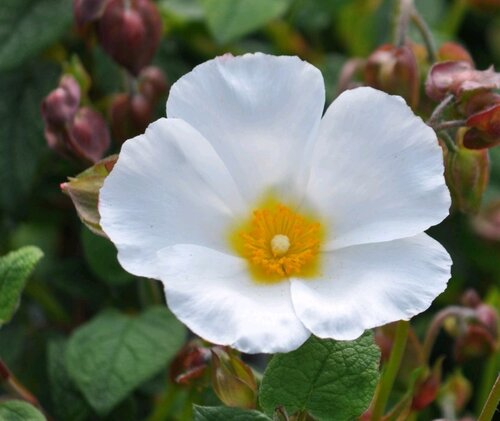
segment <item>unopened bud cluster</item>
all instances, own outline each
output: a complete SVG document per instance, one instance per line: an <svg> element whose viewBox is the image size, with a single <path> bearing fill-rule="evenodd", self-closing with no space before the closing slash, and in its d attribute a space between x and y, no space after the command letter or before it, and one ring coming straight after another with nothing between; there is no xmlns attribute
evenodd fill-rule
<svg viewBox="0 0 500 421"><path fill-rule="evenodd" d="M500 88L500 73L495 72L493 68L485 70L477 70L469 56L457 50L454 54L443 54L444 57L451 60L440 62L433 65L428 74L425 87L428 97L436 101L442 101L448 96L453 96L455 103L454 110L457 116L465 120L464 127L468 128L463 137L463 146L470 149L484 149L500 144L500 96L494 91Z"/></svg>
<svg viewBox="0 0 500 421"><path fill-rule="evenodd" d="M154 3L150 0L74 0L74 12L76 23L84 35L87 30L94 31L103 50L119 64L135 76L150 63L160 43L162 31L162 24L160 15Z"/></svg>
<svg viewBox="0 0 500 421"><path fill-rule="evenodd" d="M115 140L121 143L127 139L144 132L145 129L153 118L155 107L161 97L166 93L168 86L165 76L159 68L150 66L143 69L139 74L137 81L137 89L135 93L123 93L115 95L111 103L109 111L112 132Z"/></svg>
<svg viewBox="0 0 500 421"><path fill-rule="evenodd" d="M61 79L58 87L47 95L40 106L45 125L45 137L50 148L66 156L70 156L88 162L94 163L101 159L110 145L110 137L108 128L102 116L94 110L88 107L80 107L80 99L81 95L79 83L71 75L65 75Z"/></svg>

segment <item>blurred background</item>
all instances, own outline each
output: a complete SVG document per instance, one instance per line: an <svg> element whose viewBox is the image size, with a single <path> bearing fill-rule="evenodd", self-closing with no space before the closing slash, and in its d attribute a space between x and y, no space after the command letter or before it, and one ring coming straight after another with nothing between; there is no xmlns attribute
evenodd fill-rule
<svg viewBox="0 0 500 421"><path fill-rule="evenodd" d="M0 328L0 355L14 374L37 396L49 413L65 415L61 419L100 419L90 409L70 417L50 389L60 387L49 370L59 360L47 352L49 345L64 340L78 327L109 306L131 314L158 300L158 290L148 281L138 279L123 271L117 262L113 244L95 234L80 221L71 198L78 201L79 187L64 183L104 157L118 152L124 139L142 132L148 123L164 115L169 86L199 63L225 53L240 54L257 51L299 56L321 69L326 83L327 105L346 87L378 83L367 62L382 45L395 43L399 2L392 0L165 0L131 2L137 13L127 19L107 11L103 1L39 0L1 0L0 9L0 256L30 244L38 247L45 253L26 285L19 308L11 321ZM431 309L413 320L414 333L420 337L437 311L450 305L463 304L465 290L473 287L482 301L498 309L500 305L500 150L494 147L482 150L469 175L450 175L448 180L458 192L451 216L429 233L443 243L454 259L453 277L446 292L438 298ZM496 0L416 0L414 4L429 27L437 48L454 41L470 54L476 68L484 71L491 65L500 70L500 2ZM458 413L475 412L481 405L499 367L497 337L475 337L470 351L457 350L456 328L451 326L440 332L430 360L444 354L443 379L460 371L472 389ZM438 103L425 95L424 84L430 65L422 34L412 25L406 42L415 56L416 68L406 69L418 83L417 94L409 92L407 99L425 120ZM154 398L165 386L164 372L132 394L106 419L123 420L144 419L152 411ZM440 415L438 402L423 408L419 419L426 420ZM135 32L145 31L146 44L129 42ZM98 227L89 215L88 225L98 231ZM119 10L123 2L110 1ZM201 395L191 399L207 403ZM62 102L68 107L54 111Z"/></svg>

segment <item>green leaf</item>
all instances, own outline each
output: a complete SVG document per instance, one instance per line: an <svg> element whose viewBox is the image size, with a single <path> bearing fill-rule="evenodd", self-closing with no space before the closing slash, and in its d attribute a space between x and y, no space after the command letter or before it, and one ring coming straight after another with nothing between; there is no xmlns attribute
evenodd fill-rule
<svg viewBox="0 0 500 421"><path fill-rule="evenodd" d="M87 420L91 412L90 408L79 391L70 378L66 369L65 360L64 360L66 345L65 340L54 340L49 343L47 351L47 365L50 384L50 388L55 415L59 419L69 421L82 421Z"/></svg>
<svg viewBox="0 0 500 421"><path fill-rule="evenodd" d="M185 329L165 307L153 307L136 317L130 317L113 310L104 312L88 323L77 329L68 342L66 353L66 362L68 371L71 378L82 392L92 407L101 415L107 414L139 385L163 369L182 345L185 337Z"/></svg>
<svg viewBox="0 0 500 421"><path fill-rule="evenodd" d="M208 25L215 38L221 43L226 43L236 39L259 28L271 20L280 16L286 11L290 4L290 0L202 0Z"/></svg>
<svg viewBox="0 0 500 421"><path fill-rule="evenodd" d="M84 253L86 259L92 271L99 278L110 285L118 285L127 283L135 278L124 270L117 261L117 251L115 246L109 239L98 236L91 232L87 228L82 227L81 235Z"/></svg>
<svg viewBox="0 0 500 421"><path fill-rule="evenodd" d="M65 0L1 0L0 5L0 70L9 70L18 66L28 59L33 57L58 40L70 26L72 19L72 2Z"/></svg>
<svg viewBox="0 0 500 421"><path fill-rule="evenodd" d="M194 405L194 421L220 421L224 420L241 421L271 421L271 418L260 412L253 410L246 410L238 408L222 407L224 406L214 407L206 407Z"/></svg>
<svg viewBox="0 0 500 421"><path fill-rule="evenodd" d="M22 291L24 288L27 278L29 277L36 265L43 255L42 251L38 247L28 246L8 254L0 258L0 325L9 321L12 317L18 305Z"/></svg>
<svg viewBox="0 0 500 421"><path fill-rule="evenodd" d="M11 400L0 403L0 421L47 421L43 414L31 405L23 401L17 400Z"/></svg>
<svg viewBox="0 0 500 421"><path fill-rule="evenodd" d="M322 340L312 336L301 348L287 354L278 354L273 357L265 371L260 390L260 403L267 414L272 414L276 407L283 406L290 415L300 411L305 411L319 420L339 421L355 419L369 406L378 379L379 349L373 342L372 334L366 334L354 341L344 341Z"/></svg>
<svg viewBox="0 0 500 421"><path fill-rule="evenodd" d="M159 0L158 5L161 12L166 15L172 15L177 18L186 21L192 21L201 20L204 15L203 10L198 0Z"/></svg>
<svg viewBox="0 0 500 421"><path fill-rule="evenodd" d="M39 160L43 152L47 150L46 143L43 137L43 126L40 114L40 104L44 96L56 85L57 75L53 66L42 63L36 63L36 65L10 72L0 74L0 90L2 97L0 104L0 161L0 208L14 214L20 201L24 199L30 191Z"/></svg>

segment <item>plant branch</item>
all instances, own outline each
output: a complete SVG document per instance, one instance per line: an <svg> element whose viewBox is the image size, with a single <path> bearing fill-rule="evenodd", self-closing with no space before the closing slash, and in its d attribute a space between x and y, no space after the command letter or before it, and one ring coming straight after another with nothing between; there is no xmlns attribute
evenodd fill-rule
<svg viewBox="0 0 500 421"><path fill-rule="evenodd" d="M413 0L399 0L399 9L397 22L396 26L395 37L395 44L399 47L405 45L406 39L406 33L407 33L411 15L414 8Z"/></svg>
<svg viewBox="0 0 500 421"><path fill-rule="evenodd" d="M454 94L448 94L438 105L434 110L430 117L427 121L427 124L432 127L438 120L439 118L447 107L451 104L454 98Z"/></svg>
<svg viewBox="0 0 500 421"><path fill-rule="evenodd" d="M432 321L425 338L423 346L423 355L424 361L428 361L430 356L431 351L443 322L449 317L472 318L475 314L473 310L468 308L457 306L450 306L438 312Z"/></svg>
<svg viewBox="0 0 500 421"><path fill-rule="evenodd" d="M437 61L437 52L436 48L431 31L426 22L414 7L411 15L411 19L419 31L425 44L428 55L429 60L432 64Z"/></svg>

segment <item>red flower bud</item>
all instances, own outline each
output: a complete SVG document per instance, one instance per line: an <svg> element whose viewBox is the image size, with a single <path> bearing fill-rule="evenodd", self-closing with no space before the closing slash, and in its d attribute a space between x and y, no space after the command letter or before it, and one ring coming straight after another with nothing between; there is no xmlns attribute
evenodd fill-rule
<svg viewBox="0 0 500 421"><path fill-rule="evenodd" d="M464 138L464 146L471 149L476 149L489 148L500 144L500 102L484 110L471 115L467 120L467 126L472 128L466 132Z"/></svg>
<svg viewBox="0 0 500 421"><path fill-rule="evenodd" d="M189 386L196 381L203 378L208 368L208 364L211 359L211 353L209 349L203 345L200 340L195 339L186 344L179 352L170 366L170 379L177 384Z"/></svg>
<svg viewBox="0 0 500 421"><path fill-rule="evenodd" d="M454 206L461 211L465 213L475 213L479 208L483 194L487 186L489 175L489 159L487 150L471 150L464 148L460 143L458 149L447 153L445 159L445 176L453 201Z"/></svg>
<svg viewBox="0 0 500 421"><path fill-rule="evenodd" d="M115 140L122 142L128 139L144 132L146 128L153 118L153 108L151 102L140 93L131 97L129 94L119 94L114 97L109 110L112 130Z"/></svg>
<svg viewBox="0 0 500 421"><path fill-rule="evenodd" d="M462 294L461 301L463 306L470 308L474 308L478 307L481 303L482 302L479 295L478 294L474 289L470 288L469 288Z"/></svg>
<svg viewBox="0 0 500 421"><path fill-rule="evenodd" d="M157 67L153 66L145 67L140 73L139 78L139 90L142 95L148 99L151 103L155 103L161 96L167 92L168 85L167 80L163 72Z"/></svg>
<svg viewBox="0 0 500 421"><path fill-rule="evenodd" d="M78 109L80 101L80 88L76 80L72 76L66 75L61 78L58 88L48 94L41 104L41 110L42 116L47 125L61 126L71 121L75 115Z"/></svg>
<svg viewBox="0 0 500 421"><path fill-rule="evenodd" d="M98 24L97 31L99 41L106 52L121 65L137 76L141 69L150 63L157 49L161 38L162 26L160 15L152 0L130 0L130 8L125 0L110 0Z"/></svg>
<svg viewBox="0 0 500 421"><path fill-rule="evenodd" d="M365 64L365 60L357 58L353 58L346 61L342 67L338 81L337 88L338 95L343 92L343 91L357 87L362 84L357 80L362 76L364 70Z"/></svg>
<svg viewBox="0 0 500 421"><path fill-rule="evenodd" d="M495 340L498 338L498 315L494 308L491 306L483 303L477 307L476 312L476 317L479 322L489 331Z"/></svg>
<svg viewBox="0 0 500 421"><path fill-rule="evenodd" d="M73 0L73 8L76 24L81 27L87 23L97 20L102 14L109 0Z"/></svg>
<svg viewBox="0 0 500 421"><path fill-rule="evenodd" d="M473 65L469 62L465 61L449 61L434 64L429 71L426 82L425 87L427 95L433 100L440 101L449 93L459 97L465 93L469 93L480 90L488 90L500 88L500 74L495 72L492 67L484 71L475 70Z"/></svg>
<svg viewBox="0 0 500 421"><path fill-rule="evenodd" d="M72 125L68 129L68 140L67 147L73 155L83 159L94 163L100 160L110 145L110 137L108 128L102 116L98 113L89 108L85 107L80 109L76 115Z"/></svg>
<svg viewBox="0 0 500 421"><path fill-rule="evenodd" d="M416 106L418 102L419 92L419 80L418 67L416 59L412 49L408 46L397 47L393 45L387 44L380 47L368 57L365 69L365 80L368 85L386 92L403 96L412 107Z"/></svg>
<svg viewBox="0 0 500 421"><path fill-rule="evenodd" d="M473 221L472 225L476 233L483 238L490 241L500 242L500 200L492 203L477 216Z"/></svg>
<svg viewBox="0 0 500 421"><path fill-rule="evenodd" d="M475 93L469 97L461 105L460 110L464 115L468 117L480 111L486 110L488 108L492 107L493 105L500 104L500 95L489 91L480 91Z"/></svg>
<svg viewBox="0 0 500 421"><path fill-rule="evenodd" d="M480 324L470 324L466 327L466 331L458 337L455 343L454 351L455 359L461 363L469 359L485 357L496 351L495 339L489 330Z"/></svg>
<svg viewBox="0 0 500 421"><path fill-rule="evenodd" d="M417 384L415 390L411 406L412 410L420 411L432 403L436 398L440 386L441 380L442 365L443 359L441 358L436 362L429 375L422 381Z"/></svg>
<svg viewBox="0 0 500 421"><path fill-rule="evenodd" d="M445 42L439 49L437 54L440 61L464 61L468 62L474 66L474 63L472 58L469 53L464 47L457 43L453 42Z"/></svg>

